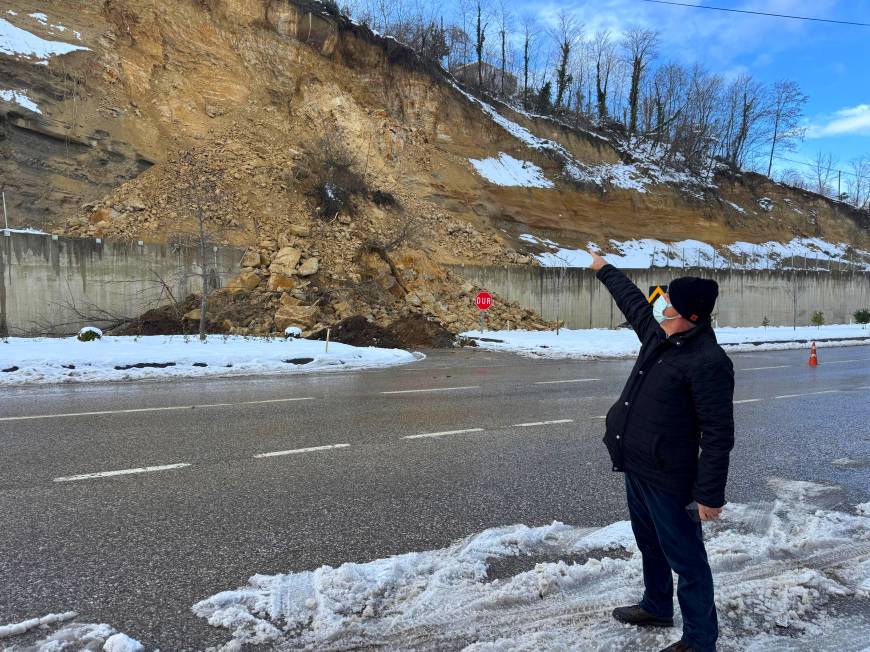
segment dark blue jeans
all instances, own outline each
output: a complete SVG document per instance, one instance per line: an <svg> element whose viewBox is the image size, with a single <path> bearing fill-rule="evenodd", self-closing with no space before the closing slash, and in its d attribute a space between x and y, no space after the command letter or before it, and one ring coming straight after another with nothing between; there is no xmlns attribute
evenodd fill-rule
<svg viewBox="0 0 870 652"><path fill-rule="evenodd" d="M630 473L626 473L626 490L633 532L642 555L645 590L640 606L657 617L668 618L673 617L673 589L672 570L679 575L677 593L683 619L683 641L701 652L713 652L718 634L717 612L715 608L712 576L704 545L700 523L693 521L685 508L691 499L662 492Z"/></svg>

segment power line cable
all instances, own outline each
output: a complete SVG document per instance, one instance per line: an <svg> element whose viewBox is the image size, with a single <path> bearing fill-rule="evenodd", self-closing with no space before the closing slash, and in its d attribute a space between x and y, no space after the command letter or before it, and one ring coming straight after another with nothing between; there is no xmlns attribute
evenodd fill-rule
<svg viewBox="0 0 870 652"><path fill-rule="evenodd" d="M830 19L774 13L748 10L682 3L669 0L642 0L640 1L651 3L684 7L720 11L725 12L746 14L790 19L806 21L828 23L855 26L870 27L870 23Z"/></svg>
<svg viewBox="0 0 870 652"><path fill-rule="evenodd" d="M774 155L774 159L802 165L813 168L817 167L816 163L809 162L796 160L781 156L777 155ZM855 173L850 171L832 167L831 170L833 172L838 172L844 175L853 176L858 177Z"/></svg>

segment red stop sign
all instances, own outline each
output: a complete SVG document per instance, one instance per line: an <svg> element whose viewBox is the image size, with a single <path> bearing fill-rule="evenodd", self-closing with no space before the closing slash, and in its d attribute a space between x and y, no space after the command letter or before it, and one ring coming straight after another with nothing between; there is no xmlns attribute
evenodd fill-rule
<svg viewBox="0 0 870 652"><path fill-rule="evenodd" d="M478 309L483 310L487 310L491 308L493 304L493 298L491 294L485 291L480 291L477 295L475 299L475 303Z"/></svg>

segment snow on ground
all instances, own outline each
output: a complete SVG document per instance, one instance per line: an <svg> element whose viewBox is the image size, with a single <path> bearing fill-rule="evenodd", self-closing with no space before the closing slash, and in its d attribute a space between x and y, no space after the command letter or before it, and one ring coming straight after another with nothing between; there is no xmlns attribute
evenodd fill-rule
<svg viewBox="0 0 870 652"><path fill-rule="evenodd" d="M351 346L339 343L330 343L328 353L324 351L324 342L306 340L212 335L203 343L195 336L178 336L106 337L90 342L81 342L74 338L10 338L0 341L0 386L16 384L124 380L199 376L269 374L382 367L413 362L420 356L403 350Z"/></svg>
<svg viewBox="0 0 870 652"><path fill-rule="evenodd" d="M465 337L478 339L478 347L490 350L508 351L532 357L561 358L580 358L633 357L639 352L640 344L632 329L560 329L558 336L555 331L470 331L460 334ZM870 340L870 329L857 325L829 325L820 327L767 327L723 327L715 329L717 339L728 351L761 350L774 350L794 348L807 348L807 344L796 340L811 340L833 338L855 338L854 343L867 344ZM818 346L843 346L843 342L819 342ZM750 342L769 342L766 344L755 345Z"/></svg>
<svg viewBox="0 0 870 652"><path fill-rule="evenodd" d="M193 613L227 632L228 641L216 650L231 652L259 644L266 649L339 651L375 648L389 650L492 652L548 652L659 649L679 637L680 618L673 630L646 631L617 623L609 615L613 607L638 601L642 590L641 558L627 520L599 528L584 528L556 522L535 528L520 524L488 529L441 549L407 553L363 563L350 563L285 574L251 576L247 586L218 593L192 605ZM768 482L775 498L769 502L726 505L721 520L704 525L706 545L717 589L721 652L752 651L758 652L835 650L865 652L870 618L870 516L833 510L844 501L839 487L774 478ZM3 641L8 652L102 649L108 652L141 652L142 646L108 626L67 622L37 642L16 648L15 632Z"/></svg>
<svg viewBox="0 0 870 652"><path fill-rule="evenodd" d="M638 600L642 589L640 556L627 521L596 530L555 523L541 527L511 526L486 530L439 550L409 553L365 563L352 563L287 574L253 576L246 587L217 594L194 605L193 612L230 633L230 647L259 643L282 649L352 650L371 646L393 650L540 651L658 649L679 637L679 629L649 632L616 623L609 615L613 607ZM716 581L721 628L720 650L860 650L867 640L854 637L870 624L870 517L827 510L838 490L809 483L776 480L771 483L778 499L770 503L727 505L722 521L705 526L708 552ZM861 616L838 615L837 601L849 600Z"/></svg>
<svg viewBox="0 0 870 652"><path fill-rule="evenodd" d="M36 641L18 644L13 638L0 640L0 644L6 644L2 652L78 652L84 650L110 652L143 652L145 648L142 644L126 635L118 632L108 624L89 624L67 623ZM36 626L44 630L60 621L54 619L54 614L35 620L46 621ZM62 614L64 620L69 620L70 614ZM73 618L77 615L72 611Z"/></svg>
<svg viewBox="0 0 870 652"><path fill-rule="evenodd" d="M49 59L54 56L66 54L78 50L88 50L88 48L59 41L46 40L26 30L20 28L3 18L0 18L0 53L27 58L41 64L47 64Z"/></svg>
<svg viewBox="0 0 870 652"><path fill-rule="evenodd" d="M795 269L828 270L840 267L870 270L870 251L858 250L845 243L831 243L819 238L795 238L786 243L772 241L756 244L739 241L723 247L715 248L710 244L690 239L667 243L659 240L646 238L622 241L610 240L604 247L590 241L589 245L603 252L609 261L616 266L627 269L646 269L654 267L731 269L745 270L754 269ZM561 247L558 243L529 234L522 234L519 239L545 249L534 256L543 267L587 267L591 262L591 257L585 250Z"/></svg>
<svg viewBox="0 0 870 652"><path fill-rule="evenodd" d="M515 186L535 188L551 188L555 185L546 177L541 169L533 163L516 159L505 153L500 153L499 158L475 159L468 160L481 176L491 183L503 186Z"/></svg>
<svg viewBox="0 0 870 652"><path fill-rule="evenodd" d="M18 105L35 113L41 114L42 112L34 101L29 98L26 91L22 90L0 90L0 100L17 104Z"/></svg>
<svg viewBox="0 0 870 652"><path fill-rule="evenodd" d="M29 227L22 228L15 228L5 229L7 228L0 229L0 232L21 233L32 234L47 235L45 232L35 228Z"/></svg>

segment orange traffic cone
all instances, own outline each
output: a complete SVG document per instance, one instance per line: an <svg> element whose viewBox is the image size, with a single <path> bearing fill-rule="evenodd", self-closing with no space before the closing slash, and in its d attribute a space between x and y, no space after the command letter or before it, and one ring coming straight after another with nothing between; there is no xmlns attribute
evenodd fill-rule
<svg viewBox="0 0 870 652"><path fill-rule="evenodd" d="M808 365L814 367L818 365L818 361L816 349L816 343L813 341L811 345L810 355Z"/></svg>

